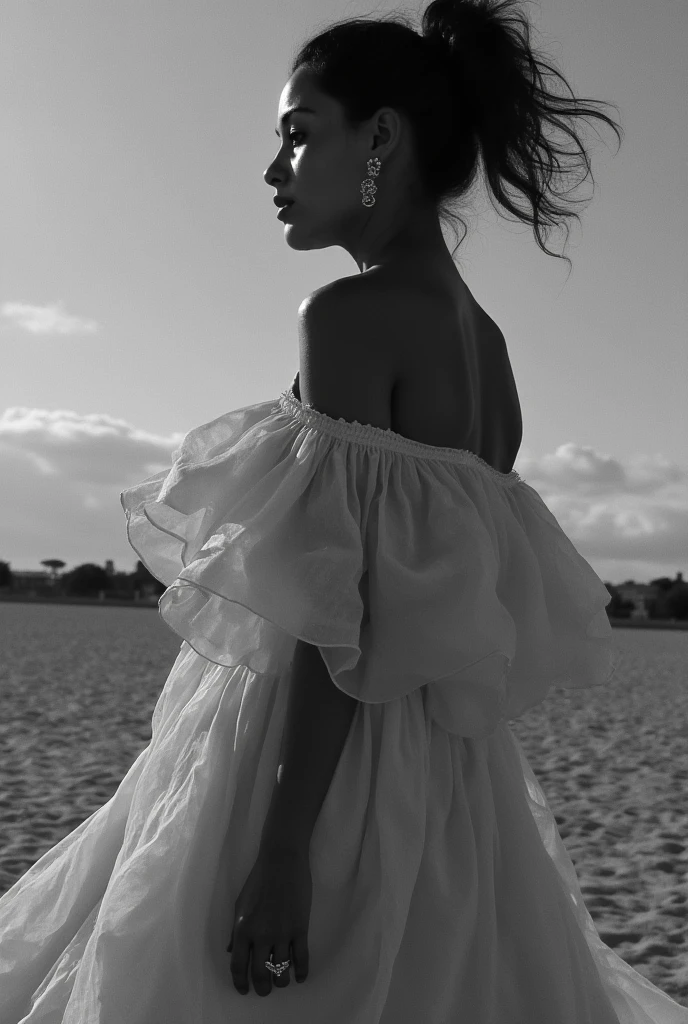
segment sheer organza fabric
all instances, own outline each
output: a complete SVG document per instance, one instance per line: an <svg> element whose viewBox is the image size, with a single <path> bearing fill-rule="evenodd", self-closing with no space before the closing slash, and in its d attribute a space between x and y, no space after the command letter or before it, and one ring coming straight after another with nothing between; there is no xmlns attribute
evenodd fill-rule
<svg viewBox="0 0 688 1024"><path fill-rule="evenodd" d="M173 456L172 468L122 492L131 543L148 568L167 585L159 613L184 640L153 713L151 738L109 801L47 853L0 900L0 1024L412 1024L688 1024L688 1013L603 944L584 905L576 875L547 801L507 721L545 696L551 685L601 685L616 664L606 615L607 589L565 536L539 497L517 474L499 474L470 453L419 445L389 431L327 417L300 404L291 389L276 401L239 409L191 431ZM308 980L262 997L234 990L226 951L236 898L253 863L276 775L287 697L288 670L297 636L319 646L334 683L360 701L310 844L313 881Z"/></svg>
<svg viewBox="0 0 688 1024"><path fill-rule="evenodd" d="M169 586L159 605L163 619L205 658L226 666L246 665L258 672L275 671L291 656L295 637L319 646L335 685L361 702L382 703L427 686L430 715L457 736L480 737L542 700L553 684L573 688L604 684L616 671L606 606L611 599L606 587L568 538L538 494L515 472L501 474L471 452L423 445L381 428L333 419L300 403L290 388L276 403L263 403L232 412L191 431L173 454L174 466L122 492L130 541L152 573Z"/></svg>

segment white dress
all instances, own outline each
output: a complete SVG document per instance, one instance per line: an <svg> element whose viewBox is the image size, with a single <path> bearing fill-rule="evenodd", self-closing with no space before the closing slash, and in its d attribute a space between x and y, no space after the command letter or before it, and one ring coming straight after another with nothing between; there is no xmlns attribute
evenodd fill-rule
<svg viewBox="0 0 688 1024"><path fill-rule="evenodd" d="M151 742L136 759L112 798L36 862L0 899L0 1024L639 1024L688 1024L688 1012L604 945L583 902L576 875L548 804L508 723L544 698L551 686L585 687L607 683L616 668L604 586L537 494L516 472L501 474L471 452L420 444L388 430L331 418L302 404L294 392L298 376L279 399L234 410L190 431L172 457L173 467L121 492L130 543L150 571L168 586L159 603L160 616L184 639L153 713ZM260 995L235 991L227 950L235 900L252 865L274 783L286 705L287 670L298 638L319 646L334 684L360 702L312 837L310 855L313 883L307 981Z"/></svg>

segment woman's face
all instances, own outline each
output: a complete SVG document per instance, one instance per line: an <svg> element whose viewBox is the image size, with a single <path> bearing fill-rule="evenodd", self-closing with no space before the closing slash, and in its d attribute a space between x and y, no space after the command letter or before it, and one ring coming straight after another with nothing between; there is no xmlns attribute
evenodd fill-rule
<svg viewBox="0 0 688 1024"><path fill-rule="evenodd" d="M265 182L275 189L275 195L295 200L283 215L285 238L290 247L297 250L314 249L343 244L360 233L368 210L362 203L361 182L366 178L371 136L370 129L353 132L345 125L341 104L317 89L310 73L301 67L294 73L281 94L278 111L279 151L264 173ZM306 107L313 112L299 111L289 113L294 107Z"/></svg>

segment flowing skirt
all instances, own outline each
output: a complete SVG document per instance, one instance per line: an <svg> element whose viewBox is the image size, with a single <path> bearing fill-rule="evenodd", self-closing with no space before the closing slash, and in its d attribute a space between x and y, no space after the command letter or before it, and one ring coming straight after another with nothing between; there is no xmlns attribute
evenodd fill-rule
<svg viewBox="0 0 688 1024"><path fill-rule="evenodd" d="M276 773L286 706L287 675L260 675L243 666L227 668L207 661L184 642L154 709L151 741L135 760L112 798L45 854L0 899L0 1024L413 1024L688 1024L688 1012L604 945L584 905L576 875L545 797L506 721L485 739L463 739L440 728L426 713L424 688L383 704L359 705L311 840L310 858L313 881L307 982L272 988L268 997L237 993L229 969L234 903L253 864Z"/></svg>

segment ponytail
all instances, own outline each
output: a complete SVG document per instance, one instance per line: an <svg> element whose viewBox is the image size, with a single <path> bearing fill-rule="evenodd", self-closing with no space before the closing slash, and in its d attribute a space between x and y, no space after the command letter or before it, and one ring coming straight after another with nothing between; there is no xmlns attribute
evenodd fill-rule
<svg viewBox="0 0 688 1024"><path fill-rule="evenodd" d="M422 188L443 219L460 221L467 233L466 224L453 208L462 204L482 170L492 205L503 216L501 208L532 226L538 246L548 255L569 260L546 247L550 231L570 218L581 219L569 206L580 201L568 196L570 176L580 167L594 180L587 153L575 129L575 118L593 117L608 123L621 142L624 130L605 114L595 110L603 102L576 98L563 75L530 45L531 26L515 0L432 0L423 15L419 34L402 14L389 15L379 19L351 19L338 22L302 46L292 64L291 74L304 65L314 76L318 88L342 104L349 127L355 128L385 105L404 113L411 124ZM550 129L557 130L573 143L572 150L549 138ZM568 95L560 95L547 89L547 77L562 83ZM525 206L515 204L512 189L526 200Z"/></svg>

